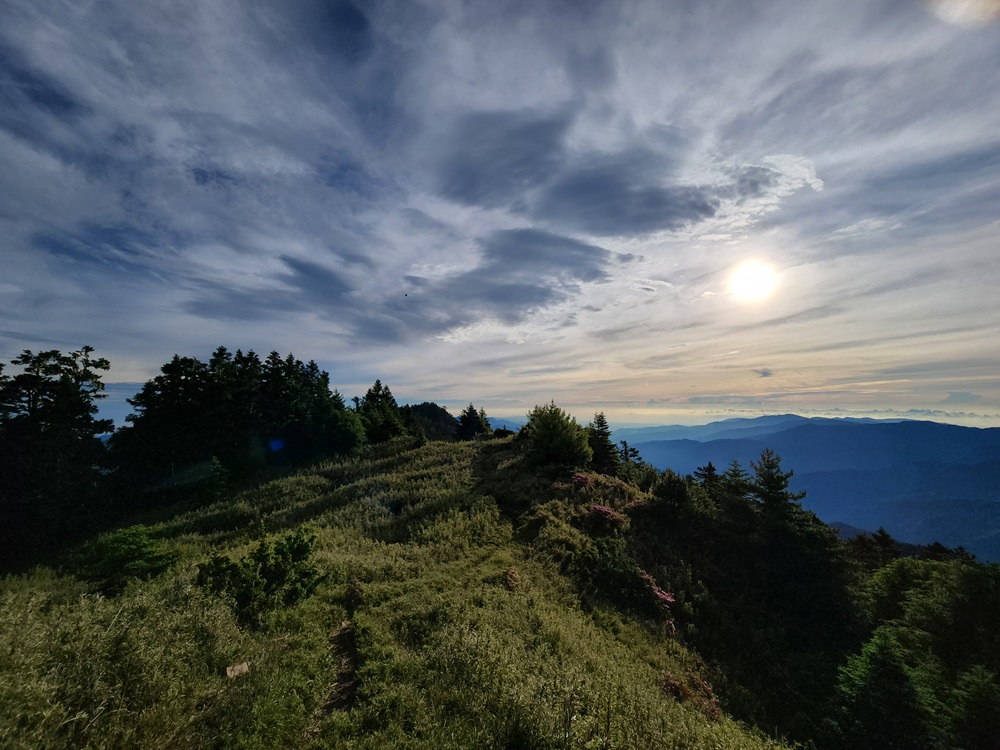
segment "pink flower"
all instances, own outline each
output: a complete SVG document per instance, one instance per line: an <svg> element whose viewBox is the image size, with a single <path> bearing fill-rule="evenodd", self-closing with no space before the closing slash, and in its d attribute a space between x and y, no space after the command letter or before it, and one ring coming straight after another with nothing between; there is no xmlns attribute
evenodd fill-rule
<svg viewBox="0 0 1000 750"><path fill-rule="evenodd" d="M658 604L666 609L671 604L675 602L675 597L670 593L660 588L653 577L645 571L641 571L641 576L643 580L649 588L655 599Z"/></svg>

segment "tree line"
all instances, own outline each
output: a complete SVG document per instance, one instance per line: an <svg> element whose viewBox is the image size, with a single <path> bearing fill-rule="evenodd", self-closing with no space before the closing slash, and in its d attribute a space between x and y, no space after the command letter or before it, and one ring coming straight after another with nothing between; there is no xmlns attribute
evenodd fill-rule
<svg viewBox="0 0 1000 750"><path fill-rule="evenodd" d="M273 351L266 356L220 347L206 360L176 354L128 401L133 411L116 431L110 420L98 418L99 403L106 396L103 378L111 363L86 345L76 352L26 350L12 360L13 375L0 370L0 502L5 522L0 533L0 571L30 563L127 514L181 498L213 496L235 476L250 482L270 469L296 466L325 457L351 454L369 445L407 436L420 440L473 440L514 434L504 428L493 430L485 411L471 403L456 417L434 402L399 406L389 387L378 380L361 396L346 400L316 363ZM636 466L633 458L612 444L607 420L600 412L586 429L579 426L553 403L533 409L524 435L538 433L530 460L539 465L555 463L580 464L609 475Z"/></svg>

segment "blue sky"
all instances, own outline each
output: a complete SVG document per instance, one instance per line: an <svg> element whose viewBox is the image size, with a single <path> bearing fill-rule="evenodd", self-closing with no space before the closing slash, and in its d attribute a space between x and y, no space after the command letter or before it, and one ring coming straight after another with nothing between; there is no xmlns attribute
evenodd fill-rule
<svg viewBox="0 0 1000 750"><path fill-rule="evenodd" d="M618 423L698 421L721 416L772 413L917 416L976 425L1000 424L1000 5L993 0L580 2L281 2L66 3L4 0L0 13L0 358L28 349L95 347L114 364L108 381L142 382L175 353L205 357L218 345L316 359L348 397L381 377L402 401L432 400L453 407L474 401L492 414L515 415L551 398L584 419L600 408ZM752 300L729 283L734 269L751 259L770 269L773 293Z"/></svg>

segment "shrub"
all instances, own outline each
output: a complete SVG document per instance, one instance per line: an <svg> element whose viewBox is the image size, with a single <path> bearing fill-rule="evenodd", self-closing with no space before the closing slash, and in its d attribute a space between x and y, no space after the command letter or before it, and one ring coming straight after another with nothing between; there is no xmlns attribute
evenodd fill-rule
<svg viewBox="0 0 1000 750"><path fill-rule="evenodd" d="M270 612L279 608L291 606L311 595L326 576L309 562L316 536L307 536L302 528L272 545L264 539L249 554L236 563L221 555L214 555L208 562L200 564L197 583L211 591L229 598L235 614L244 625L257 628L262 626Z"/></svg>
<svg viewBox="0 0 1000 750"><path fill-rule="evenodd" d="M598 504L593 504L587 514L587 521L592 533L609 533L614 534L628 528L629 522L628 518L607 506Z"/></svg>
<svg viewBox="0 0 1000 750"><path fill-rule="evenodd" d="M718 697L714 695L712 686L696 673L690 672L685 675L683 679L679 679L669 672L665 670L660 673L660 687L663 692L680 702L688 702L710 719L717 722L721 716L721 711Z"/></svg>
<svg viewBox="0 0 1000 750"><path fill-rule="evenodd" d="M96 590L106 595L115 596L123 591L130 580L151 578L163 572L180 558L177 552L163 552L155 541L150 538L148 528L139 524L102 535L95 541L84 548L79 563L78 577L91 582Z"/></svg>

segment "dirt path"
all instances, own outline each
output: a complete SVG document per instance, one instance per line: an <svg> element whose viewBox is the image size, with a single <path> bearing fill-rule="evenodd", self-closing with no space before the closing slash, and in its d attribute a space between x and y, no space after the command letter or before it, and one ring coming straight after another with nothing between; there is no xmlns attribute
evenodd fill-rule
<svg viewBox="0 0 1000 750"><path fill-rule="evenodd" d="M325 723L334 712L350 710L356 699L358 657L354 631L350 620L344 620L330 639L330 647L337 664L336 670L327 693L319 707L315 710L309 722L302 733L299 744L300 748L308 747L317 737Z"/></svg>

